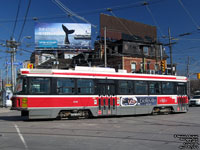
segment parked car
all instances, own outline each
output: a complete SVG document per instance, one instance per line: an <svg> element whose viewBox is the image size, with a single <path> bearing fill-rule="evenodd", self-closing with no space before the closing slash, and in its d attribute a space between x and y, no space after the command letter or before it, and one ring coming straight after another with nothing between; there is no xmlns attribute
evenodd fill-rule
<svg viewBox="0 0 200 150"><path fill-rule="evenodd" d="M192 105L198 106L199 105L200 107L200 95L195 95L194 97L189 100L189 106L194 106Z"/></svg>

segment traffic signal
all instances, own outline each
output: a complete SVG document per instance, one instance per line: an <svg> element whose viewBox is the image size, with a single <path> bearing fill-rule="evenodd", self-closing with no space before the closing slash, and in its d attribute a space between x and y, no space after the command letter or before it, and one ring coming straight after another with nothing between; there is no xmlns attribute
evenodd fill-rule
<svg viewBox="0 0 200 150"><path fill-rule="evenodd" d="M197 73L197 79L200 79L200 73Z"/></svg>
<svg viewBox="0 0 200 150"><path fill-rule="evenodd" d="M161 68L162 72L165 72L166 66L166 61L165 60L161 60Z"/></svg>
<svg viewBox="0 0 200 150"><path fill-rule="evenodd" d="M29 69L33 69L33 64L32 63L28 63L27 68Z"/></svg>

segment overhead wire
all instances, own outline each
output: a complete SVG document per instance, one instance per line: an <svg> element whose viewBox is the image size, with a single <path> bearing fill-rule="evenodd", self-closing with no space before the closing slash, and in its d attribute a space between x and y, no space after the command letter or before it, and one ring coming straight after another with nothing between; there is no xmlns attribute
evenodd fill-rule
<svg viewBox="0 0 200 150"><path fill-rule="evenodd" d="M58 0L51 0L57 4L57 6L58 6L66 13L71 16L72 15L77 18L85 22L90 24L94 27L96 28L96 26L91 23L83 17L77 14L72 11L61 2Z"/></svg>
<svg viewBox="0 0 200 150"><path fill-rule="evenodd" d="M181 0L178 0L179 3L187 14L190 18L194 25L195 25L197 29L200 29L200 27L191 14L184 5Z"/></svg>
<svg viewBox="0 0 200 150"><path fill-rule="evenodd" d="M194 46L196 47L191 47L184 49L181 50L188 50L195 49L199 48L200 50L200 46ZM176 50L178 51L177 48Z"/></svg>
<svg viewBox="0 0 200 150"><path fill-rule="evenodd" d="M134 3L122 5L120 5L109 7L101 8L89 11L77 12L77 14L86 15L92 15L96 13L107 12L107 9L110 8L113 10L117 11L118 10L122 10L128 8L138 7L142 7L141 3L143 2L142 0ZM45 20L54 19L65 18L67 17L66 14L55 14L57 15L49 16L42 16L36 17L40 20ZM16 20L10 19L0 19L0 23L6 23L13 22ZM162 2L165 0L146 0L152 3L150 3L151 5L156 4L160 2ZM33 17L30 17L25 20L29 21L33 21ZM24 21L24 19L23 18L19 18L18 21ZM73 15L74 14L70 15L73 16Z"/></svg>
<svg viewBox="0 0 200 150"><path fill-rule="evenodd" d="M151 16L155 25L156 25L161 35L161 36L165 36L162 31L154 16L151 10L148 6L149 4L145 2L144 2L143 6L144 5Z"/></svg>
<svg viewBox="0 0 200 150"><path fill-rule="evenodd" d="M18 5L16 16L13 29L11 37L13 37L15 30L18 19L19 12L21 4L21 0L19 0Z"/></svg>
<svg viewBox="0 0 200 150"><path fill-rule="evenodd" d="M26 21L28 13L30 8L31 2L31 0L29 0L29 1L26 11L23 24L18 38L18 43L20 41L24 28Z"/></svg>
<svg viewBox="0 0 200 150"><path fill-rule="evenodd" d="M130 4L128 4L116 6L111 7L113 11L114 10L119 10L131 7L141 7L141 1L138 2ZM84 13L87 14L91 14L95 12L96 10L96 12L99 11L107 11L107 8L102 8L104 9L98 9L91 11L86 12L82 12L83 15ZM160 0L156 0L158 1L152 0L148 2L151 2L151 4L153 3L157 3L162 1ZM45 18L48 19L52 19L50 16L49 18ZM42 18L42 19L46 19L44 18L46 17ZM149 8L150 12L151 12L151 11ZM55 18L57 18L56 15ZM65 17L67 16L62 16ZM23 21L22 19L21 21ZM152 15L153 17L153 14ZM31 19L32 21L32 18Z"/></svg>

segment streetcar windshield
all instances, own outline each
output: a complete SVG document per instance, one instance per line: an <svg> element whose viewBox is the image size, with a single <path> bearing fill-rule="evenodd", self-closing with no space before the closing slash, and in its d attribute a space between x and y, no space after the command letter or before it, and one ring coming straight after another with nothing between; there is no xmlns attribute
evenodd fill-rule
<svg viewBox="0 0 200 150"><path fill-rule="evenodd" d="M23 78L18 78L17 81L15 89L15 92L13 93L23 93L23 94L27 93L27 79Z"/></svg>

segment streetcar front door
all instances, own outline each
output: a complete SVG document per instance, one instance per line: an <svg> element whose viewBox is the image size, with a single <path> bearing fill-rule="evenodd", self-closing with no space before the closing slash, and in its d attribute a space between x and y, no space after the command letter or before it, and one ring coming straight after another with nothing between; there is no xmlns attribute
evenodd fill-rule
<svg viewBox="0 0 200 150"><path fill-rule="evenodd" d="M116 114L117 110L117 98L115 94L115 84L113 80L99 80L97 84L98 93L99 97L99 103L98 101L99 107L99 115L112 115Z"/></svg>

